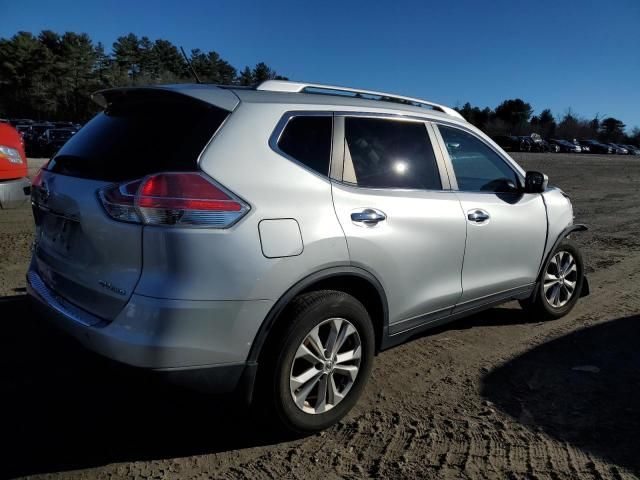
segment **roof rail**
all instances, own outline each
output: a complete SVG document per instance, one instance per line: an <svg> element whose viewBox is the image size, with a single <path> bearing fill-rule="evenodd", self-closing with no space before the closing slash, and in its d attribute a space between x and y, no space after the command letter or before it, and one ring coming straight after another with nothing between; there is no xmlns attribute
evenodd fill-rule
<svg viewBox="0 0 640 480"><path fill-rule="evenodd" d="M403 103L407 103L418 106L425 106L462 120L466 120L460 113L453 109L436 103L421 99L382 92L329 85L296 82L280 80L266 80L256 87L256 90L279 92L306 93L352 94L354 96L359 95L369 99L383 101L395 101Z"/></svg>

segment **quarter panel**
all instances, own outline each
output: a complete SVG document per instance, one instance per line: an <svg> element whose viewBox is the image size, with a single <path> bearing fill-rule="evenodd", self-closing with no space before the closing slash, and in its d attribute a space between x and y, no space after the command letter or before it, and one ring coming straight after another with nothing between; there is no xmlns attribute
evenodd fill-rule
<svg viewBox="0 0 640 480"><path fill-rule="evenodd" d="M144 267L136 292L150 296L196 300L221 300L278 299L295 283L308 275L324 268L349 264L346 241L333 207L329 180L296 164L273 151L269 146L269 137L283 114L293 107L274 104L245 104L241 103L200 157L200 167L207 174L248 203L251 208L248 214L228 230L144 227ZM305 248L300 255L282 258L267 258L263 255L258 226L262 219L293 218L298 224Z"/></svg>

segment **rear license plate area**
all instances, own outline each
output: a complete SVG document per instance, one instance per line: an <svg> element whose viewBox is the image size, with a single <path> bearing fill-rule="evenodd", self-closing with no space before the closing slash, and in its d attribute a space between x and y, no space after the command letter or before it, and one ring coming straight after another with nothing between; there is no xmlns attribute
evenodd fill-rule
<svg viewBox="0 0 640 480"><path fill-rule="evenodd" d="M79 223L75 220L50 213L43 217L40 226L40 237L38 243L38 247L46 250L49 252L55 252L62 255L67 255L71 250L73 242L76 232L79 227Z"/></svg>

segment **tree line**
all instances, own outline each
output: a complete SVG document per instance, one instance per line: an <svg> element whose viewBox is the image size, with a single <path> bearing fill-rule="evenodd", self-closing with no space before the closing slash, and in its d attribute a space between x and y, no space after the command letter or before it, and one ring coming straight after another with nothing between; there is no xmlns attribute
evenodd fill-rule
<svg viewBox="0 0 640 480"><path fill-rule="evenodd" d="M580 139L598 139L603 142L626 143L640 144L640 128L636 127L629 132L625 131L626 125L620 120L610 116L602 118L598 115L591 119L582 118L569 109L561 117L555 118L550 109L545 109L536 115L530 104L518 98L504 101L494 109L487 107L482 109L467 102L463 106L455 109L468 121L490 135L529 135L536 132L545 138Z"/></svg>
<svg viewBox="0 0 640 480"><path fill-rule="evenodd" d="M90 94L102 88L169 83L195 82L194 78L178 48L170 42L162 39L152 40L145 36L139 37L133 33L117 38L109 53L101 42L95 42L85 33L66 32L62 35L46 29L37 36L28 32L18 32L12 38L0 38L0 118L30 118L38 120L54 120L85 121L93 116L98 108L90 99ZM188 54L189 59L201 80L206 83L252 85L268 79L285 79L264 62L238 70L216 52L193 49Z"/></svg>
<svg viewBox="0 0 640 480"><path fill-rule="evenodd" d="M116 39L109 52L101 42L95 42L85 33L68 32L61 34L46 29L37 35L27 32L19 32L10 38L0 38L0 118L30 118L38 120L64 120L82 122L93 116L98 108L90 99L90 94L102 88L168 83L194 82L194 78L178 48L169 41L161 39L153 40L130 33ZM580 117L570 110L557 120L548 108L535 115L530 104L520 99L510 99L503 102L494 109L488 108L481 109L468 103L457 109L467 120L490 135L526 135L536 132L547 138L597 138L606 142L640 143L640 130L636 127L627 135L624 123L614 117L586 119ZM287 79L263 62L239 71L217 52L192 49L187 56L201 80L206 83L246 85L253 85L268 79Z"/></svg>

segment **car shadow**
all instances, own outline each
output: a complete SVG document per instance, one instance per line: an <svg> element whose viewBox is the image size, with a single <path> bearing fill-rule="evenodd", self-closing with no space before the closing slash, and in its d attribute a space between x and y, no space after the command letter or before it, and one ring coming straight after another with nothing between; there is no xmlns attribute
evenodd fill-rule
<svg viewBox="0 0 640 480"><path fill-rule="evenodd" d="M483 378L482 395L497 407L533 430L540 430L561 441L627 468L640 475L640 460L637 436L640 431L640 349L637 342L640 337L640 315L632 315L582 329L540 345L490 372Z"/></svg>
<svg viewBox="0 0 640 480"><path fill-rule="evenodd" d="M446 330L457 329L466 329L480 327L502 326L509 325L523 325L541 323L541 319L531 315L517 306L517 302L498 307L494 307L475 314L468 317L464 317L445 326ZM510 309L509 305L513 305Z"/></svg>
<svg viewBox="0 0 640 480"><path fill-rule="evenodd" d="M84 349L74 341L46 324L31 311L24 295L0 298L0 361L4 369L0 386L0 418L3 459L0 463L0 478L87 468L118 462L180 457L276 443L286 439L265 428L260 428L239 402L228 396L213 397L199 394L168 383L148 372L114 364Z"/></svg>

